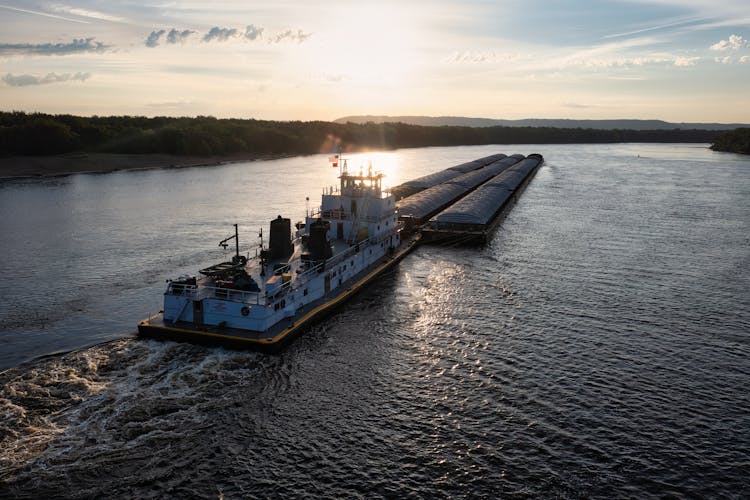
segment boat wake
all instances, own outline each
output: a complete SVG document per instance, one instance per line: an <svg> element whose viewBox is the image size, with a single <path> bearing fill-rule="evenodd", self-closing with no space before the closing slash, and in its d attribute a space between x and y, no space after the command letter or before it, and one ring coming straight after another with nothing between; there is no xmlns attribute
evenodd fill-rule
<svg viewBox="0 0 750 500"><path fill-rule="evenodd" d="M41 493L58 494L74 483L76 496L98 496L106 493L100 489L102 469L107 470L112 480L107 491L118 477L138 477L141 484L167 476L172 469L185 466L191 459L190 452L179 462L159 460L154 450L184 446L189 450L197 435L209 432L227 389L235 391L253 378L260 366L256 354L205 348L191 345L122 339L72 353L41 359L4 372L0 376L0 490L15 497L38 497Z"/></svg>

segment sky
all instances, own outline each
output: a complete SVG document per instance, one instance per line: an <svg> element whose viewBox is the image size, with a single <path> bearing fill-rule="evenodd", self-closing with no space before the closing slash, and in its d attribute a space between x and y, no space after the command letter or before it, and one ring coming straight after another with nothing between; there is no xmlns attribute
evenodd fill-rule
<svg viewBox="0 0 750 500"><path fill-rule="evenodd" d="M280 120L330 120L349 115L413 115L499 118L658 119L675 122L750 123L750 7L746 0L532 0L342 1L326 0L220 1L0 0L0 110L86 115L207 116Z"/></svg>

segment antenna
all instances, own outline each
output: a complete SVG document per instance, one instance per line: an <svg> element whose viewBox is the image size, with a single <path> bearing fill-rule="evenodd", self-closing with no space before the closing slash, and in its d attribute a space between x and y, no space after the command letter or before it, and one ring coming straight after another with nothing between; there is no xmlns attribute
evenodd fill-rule
<svg viewBox="0 0 750 500"><path fill-rule="evenodd" d="M235 247L236 251L235 255L232 259L232 263L235 264L241 263L243 265L247 262L247 258L243 256L240 256L239 249L238 224L234 224L235 231L234 235L230 236L219 242L219 246L223 247L225 251L229 247L227 242L233 239L235 240Z"/></svg>
<svg viewBox="0 0 750 500"><path fill-rule="evenodd" d="M238 228L238 224L234 224L235 232L234 236L230 236L219 242L219 246L223 247L225 250L229 247L227 242L233 239L235 240L236 252L236 257L239 258L239 249Z"/></svg>

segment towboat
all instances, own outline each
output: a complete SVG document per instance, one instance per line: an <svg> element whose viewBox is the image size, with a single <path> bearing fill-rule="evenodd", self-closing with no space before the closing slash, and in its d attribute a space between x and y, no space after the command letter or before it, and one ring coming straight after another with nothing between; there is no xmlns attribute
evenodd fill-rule
<svg viewBox="0 0 750 500"><path fill-rule="evenodd" d="M307 213L304 221L297 222L292 230L291 220L280 215L271 221L268 245L262 244L254 257L240 255L238 225L233 235L218 243L225 248L234 239L236 253L231 260L198 270L198 276L182 276L167 283L161 312L138 323L138 335L155 338L213 344L265 351L279 351L313 321L325 315L406 256L418 244L419 236L407 234L397 215L395 196L382 187L383 173L372 171L372 165L350 173L346 160L337 156L340 185L324 189L320 207Z"/></svg>

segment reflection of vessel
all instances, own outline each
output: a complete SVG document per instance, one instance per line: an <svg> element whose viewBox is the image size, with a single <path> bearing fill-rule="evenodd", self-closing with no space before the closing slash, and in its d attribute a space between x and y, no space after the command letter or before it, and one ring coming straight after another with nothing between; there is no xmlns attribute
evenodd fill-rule
<svg viewBox="0 0 750 500"><path fill-rule="evenodd" d="M203 278L182 277L169 283L164 294L164 310L138 324L139 334L151 337L214 343L265 350L278 349L312 320L324 314L404 257L416 244L417 238L402 240L402 225L397 221L395 197L381 188L383 173L373 173L371 167L356 174L349 173L345 161L340 162L340 186L324 190L320 210L308 213L305 222L296 223L296 231L292 236L290 220L280 216L271 222L268 248L261 248L259 255L249 260L240 255L237 228L235 234L219 243L226 248L228 240L235 239L236 253L231 262L224 262L199 271Z"/></svg>

